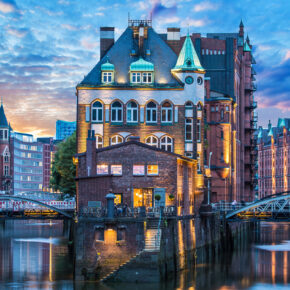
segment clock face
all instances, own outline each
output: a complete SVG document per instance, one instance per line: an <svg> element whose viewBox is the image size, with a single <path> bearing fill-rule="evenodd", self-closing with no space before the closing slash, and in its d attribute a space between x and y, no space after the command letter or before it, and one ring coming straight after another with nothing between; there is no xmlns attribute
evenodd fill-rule
<svg viewBox="0 0 290 290"><path fill-rule="evenodd" d="M185 79L185 82L188 84L192 84L193 82L193 78L191 76L187 76Z"/></svg>

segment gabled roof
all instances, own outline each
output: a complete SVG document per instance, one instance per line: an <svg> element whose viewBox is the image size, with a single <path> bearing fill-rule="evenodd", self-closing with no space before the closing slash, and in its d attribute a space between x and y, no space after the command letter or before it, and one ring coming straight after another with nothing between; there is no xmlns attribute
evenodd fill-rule
<svg viewBox="0 0 290 290"><path fill-rule="evenodd" d="M175 66L173 70L191 70L196 71L196 70L200 71L204 71L204 69L201 65L200 61L196 52L193 44L191 39L189 35L187 35L182 48L180 52Z"/></svg>
<svg viewBox="0 0 290 290"><path fill-rule="evenodd" d="M251 52L251 48L250 48L248 43L247 40L244 44L244 51L247 52Z"/></svg>
<svg viewBox="0 0 290 290"><path fill-rule="evenodd" d="M0 113L0 127L9 127L6 116L4 110L3 104L1 102Z"/></svg>
<svg viewBox="0 0 290 290"><path fill-rule="evenodd" d="M101 65L105 63L108 58L113 65L114 63L115 71L115 76L114 74L115 83L110 85L110 87L131 87L129 71L131 63L138 61L140 57L132 53L132 51L138 51L138 42L133 37L133 31L132 27L128 27L104 56L82 81L77 87L106 87L106 84L102 84L101 77ZM176 63L177 57L173 50L168 45L151 27L148 27L148 33L143 45L145 51L149 49L150 51L150 55L143 56L144 61L151 62L154 66L154 76L155 86L180 88L183 86L171 75L171 70ZM134 87L139 86L134 83Z"/></svg>

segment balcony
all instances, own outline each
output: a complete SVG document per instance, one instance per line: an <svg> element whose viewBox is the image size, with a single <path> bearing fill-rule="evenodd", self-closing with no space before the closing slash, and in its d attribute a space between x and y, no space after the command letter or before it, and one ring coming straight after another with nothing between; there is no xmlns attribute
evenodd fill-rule
<svg viewBox="0 0 290 290"><path fill-rule="evenodd" d="M251 104L246 104L246 106L245 107L249 109L253 110L257 108L257 102L255 101L251 102L249 103Z"/></svg>
<svg viewBox="0 0 290 290"><path fill-rule="evenodd" d="M256 72L252 66L251 69L251 75L256 75Z"/></svg>

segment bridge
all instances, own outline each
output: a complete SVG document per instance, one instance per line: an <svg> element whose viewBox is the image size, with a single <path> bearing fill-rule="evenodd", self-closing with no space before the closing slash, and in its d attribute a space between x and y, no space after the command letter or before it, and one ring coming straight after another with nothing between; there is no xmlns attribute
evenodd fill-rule
<svg viewBox="0 0 290 290"><path fill-rule="evenodd" d="M215 210L220 212L224 214L226 219L236 218L247 219L251 218L262 219L267 219L271 218L276 220L281 219L290 219L290 191L286 191L265 197L259 200L246 204L242 204L222 203L214 204L213 207Z"/></svg>
<svg viewBox="0 0 290 290"><path fill-rule="evenodd" d="M22 212L28 212L28 215L33 212L38 211L42 214L44 208L62 215L68 218L73 218L73 215L67 212L74 212L75 208L75 202L50 201L41 201L19 196L9 195L0 195L0 200L8 201L10 202L3 203L3 205L0 201L0 212L8 213L7 212L13 213ZM9 201L18 201L12 203Z"/></svg>

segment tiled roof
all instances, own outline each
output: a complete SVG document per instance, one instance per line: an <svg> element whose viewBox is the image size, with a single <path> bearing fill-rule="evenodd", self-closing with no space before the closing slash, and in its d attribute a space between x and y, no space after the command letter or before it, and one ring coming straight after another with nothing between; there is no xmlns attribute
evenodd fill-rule
<svg viewBox="0 0 290 290"><path fill-rule="evenodd" d="M132 53L132 51L138 51L138 43L133 37L133 31L131 27L128 27L115 43L104 56L77 87L86 86L97 87L102 86L101 77L101 65L105 63L108 59L115 67L115 83L110 85L110 87L118 86L126 87L131 86L129 73L130 65L134 62L138 61L140 57ZM161 37L150 27L148 27L148 35L147 39L144 39L144 51L150 50L150 54L143 57L146 62L151 62L154 66L154 76L155 86L166 87L182 87L176 79L171 75L171 69L175 66L177 58L176 54L173 51ZM137 87L135 83L133 87Z"/></svg>

